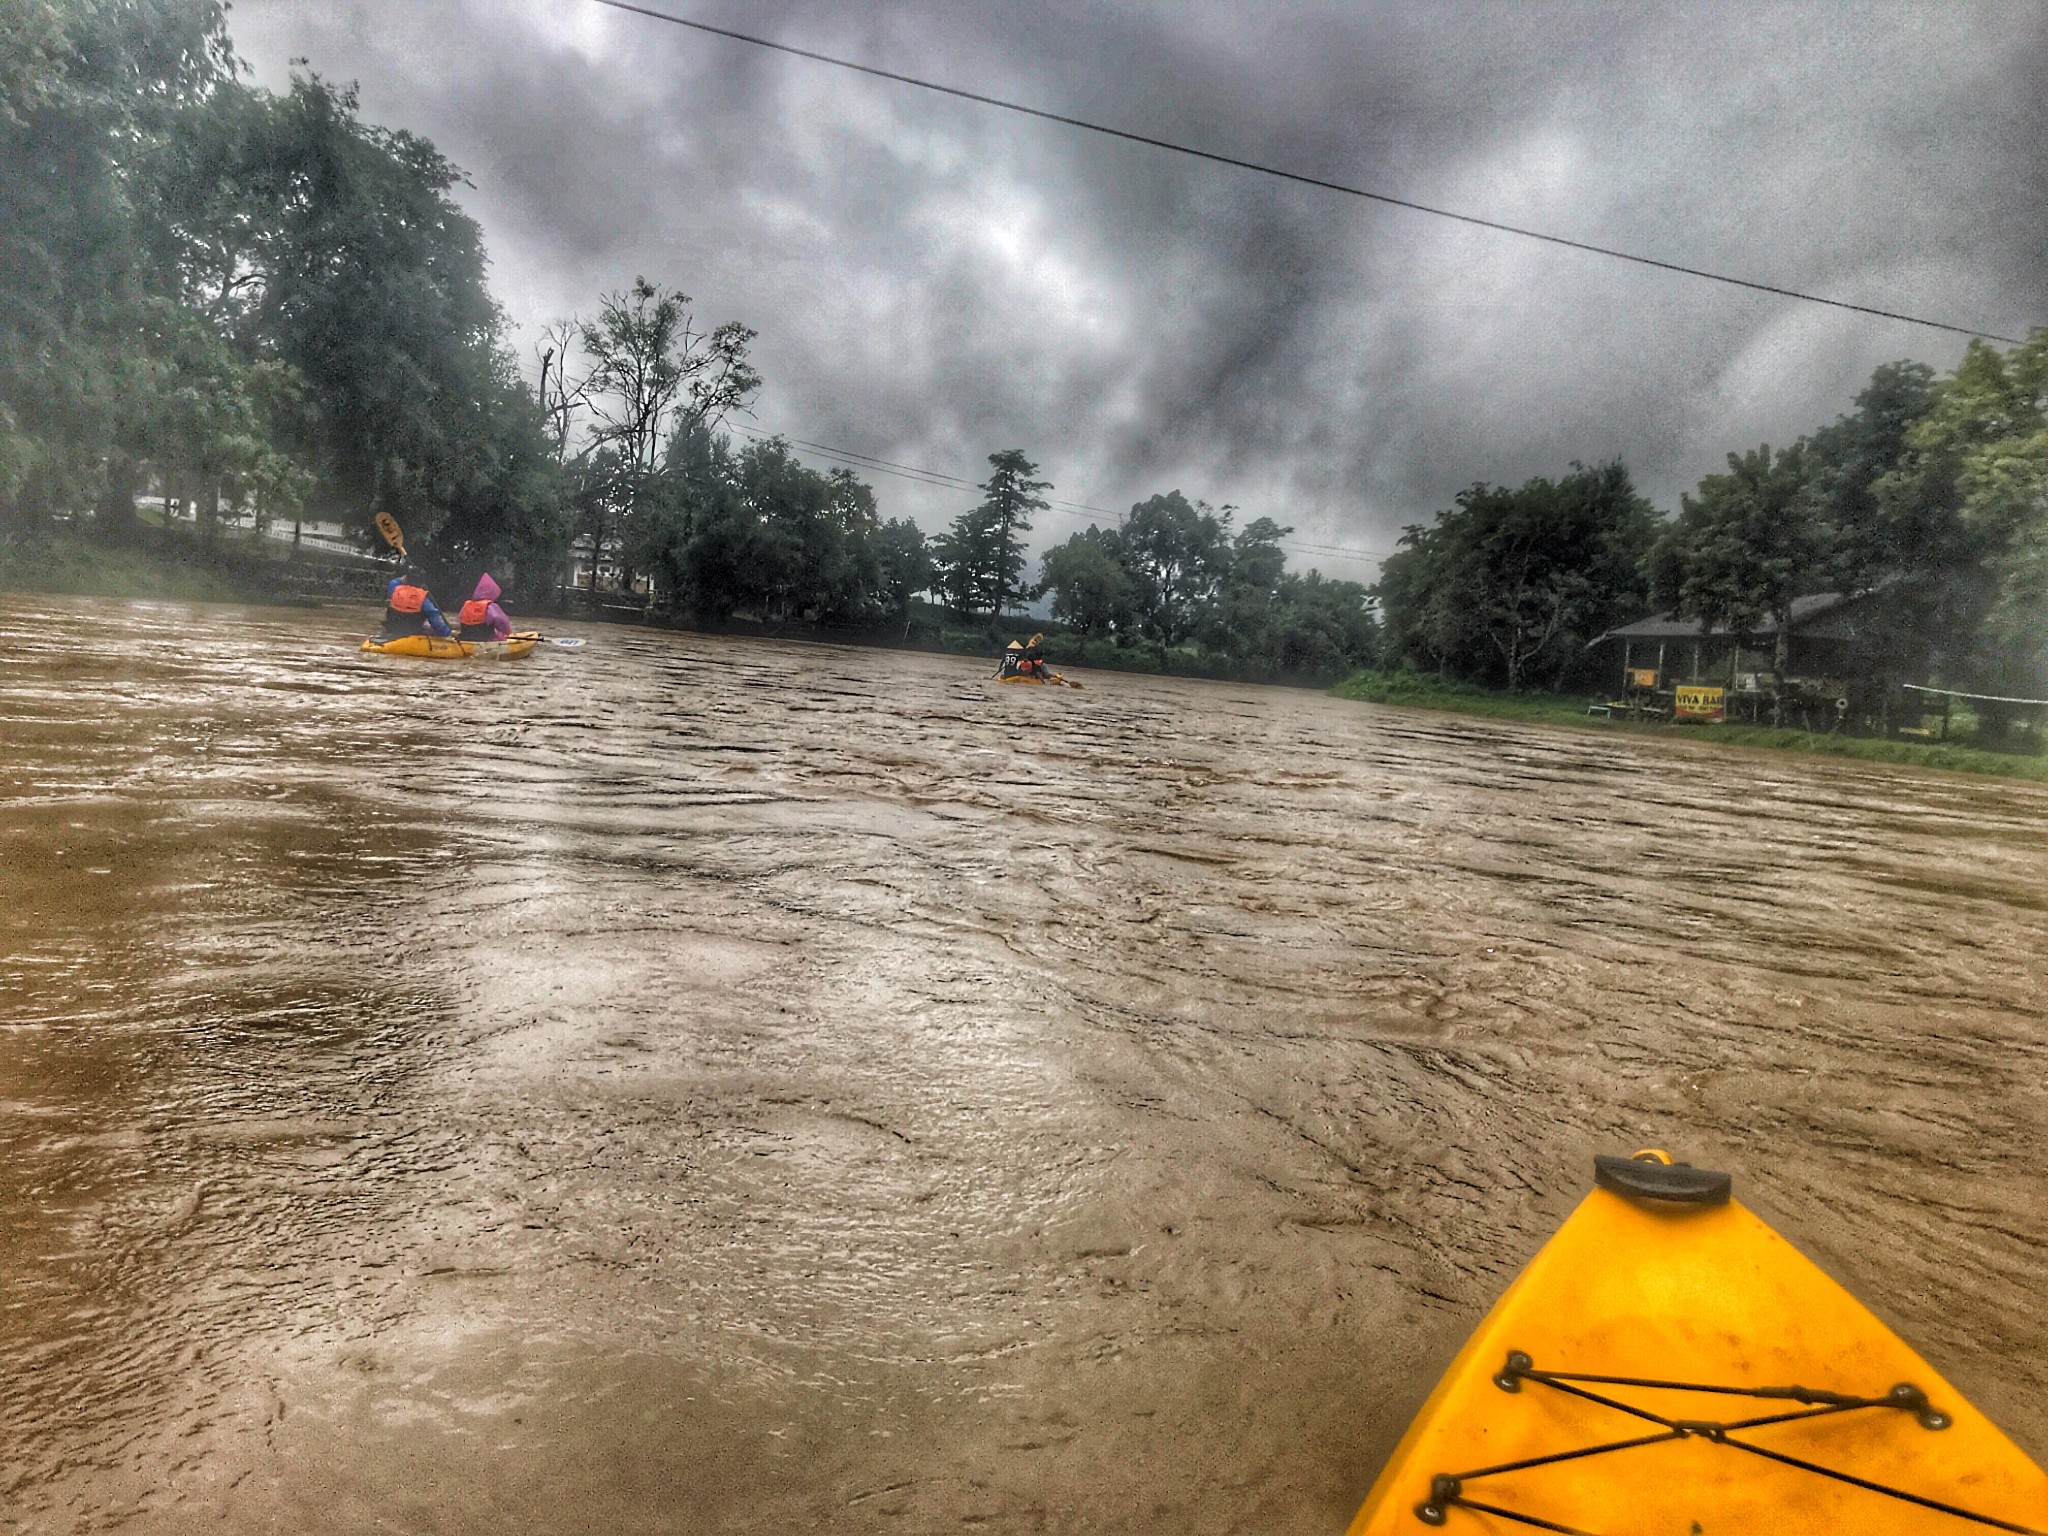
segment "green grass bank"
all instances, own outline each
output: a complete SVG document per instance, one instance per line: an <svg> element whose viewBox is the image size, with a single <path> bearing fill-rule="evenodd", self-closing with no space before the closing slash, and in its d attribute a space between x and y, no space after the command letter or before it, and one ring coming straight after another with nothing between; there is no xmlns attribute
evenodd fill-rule
<svg viewBox="0 0 2048 1536"><path fill-rule="evenodd" d="M223 567L217 560L180 556L146 547L115 548L93 541L60 536L0 543L0 590L120 598L224 602L261 600L247 585L245 572Z"/></svg>
<svg viewBox="0 0 2048 1536"><path fill-rule="evenodd" d="M314 550L299 555L288 543L241 530L223 529L211 540L183 530L167 530L144 523L132 542L110 543L62 529L28 537L0 538L0 591L35 592L104 598L240 603L358 603L375 607L382 594L382 571L362 560Z"/></svg>
<svg viewBox="0 0 2048 1536"><path fill-rule="evenodd" d="M1813 755L1900 764L2048 782L2048 756L1986 749L1963 741L1934 742L1729 724L1678 724L1632 721L1588 715L1588 699L1548 695L1506 694L1408 672L1365 671L1334 686L1333 694L1365 702L1441 710L1473 716L1557 725L1590 732L1626 732L1721 746L1798 752Z"/></svg>

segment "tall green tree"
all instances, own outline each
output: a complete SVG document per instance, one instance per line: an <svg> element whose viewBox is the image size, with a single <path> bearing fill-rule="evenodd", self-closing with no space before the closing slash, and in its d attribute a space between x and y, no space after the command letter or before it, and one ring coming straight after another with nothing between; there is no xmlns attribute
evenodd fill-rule
<svg viewBox="0 0 2048 1536"><path fill-rule="evenodd" d="M424 138L363 122L354 91L301 72L282 96L243 88L215 93L163 153L155 185L167 261L178 271L182 304L230 337L240 358L285 367L296 382L297 409L272 422L272 438L314 477L311 502L376 546L369 520L381 510L398 517L413 548L431 561L542 560L559 544L564 489L549 460L540 409L516 372L504 339L504 320L488 289L481 231L452 201L462 174Z"/></svg>
<svg viewBox="0 0 2048 1536"><path fill-rule="evenodd" d="M148 172L182 117L233 81L222 6L209 0L62 0L0 0L0 516L20 527L40 527L51 514L110 504L109 470L127 487L135 480L133 441L152 425L167 434L164 393L182 388L191 366L217 387L230 368L176 313L176 284L154 255ZM243 426L233 408L222 414L187 411L187 424Z"/></svg>
<svg viewBox="0 0 2048 1536"><path fill-rule="evenodd" d="M784 551L742 489L738 462L728 437L700 431L674 435L660 487L663 493L661 514L640 521L630 558L653 578L657 611L720 624L741 608L762 609L777 581L776 564Z"/></svg>
<svg viewBox="0 0 2048 1536"><path fill-rule="evenodd" d="M1199 615L1195 633L1204 643L1221 652L1250 660L1263 657L1277 671L1285 621L1283 589L1288 577L1280 541L1293 531L1268 517L1258 517L1231 538L1223 578ZM1366 594L1359 588L1360 604L1364 606Z"/></svg>
<svg viewBox="0 0 2048 1536"><path fill-rule="evenodd" d="M1050 506L1040 493L1051 488L1051 482L1035 479L1039 468L1019 450L1003 450L988 456L993 473L982 485L983 500L977 507L960 515L934 545L939 585L950 607L963 616L997 618L1026 596L1024 536L1032 527L1031 517Z"/></svg>
<svg viewBox="0 0 2048 1536"><path fill-rule="evenodd" d="M218 0L0 0L0 517L23 526L93 510L102 537L133 532L137 493L152 486L195 508L205 530L219 507L254 511L260 524L309 504L352 523L367 542L373 512L391 510L431 564L442 529L449 560L552 559L562 499L535 404L510 364L500 315L485 285L481 233L451 200L461 175L423 139L363 123L354 94L303 73L279 96L241 82Z"/></svg>
<svg viewBox="0 0 2048 1536"><path fill-rule="evenodd" d="M233 249L223 253L222 287L248 296L234 301L240 329L252 348L276 356L303 377L315 410L313 439L299 446L321 477L318 504L364 531L376 510L390 511L422 545L431 541L465 478L490 456L490 423L481 403L499 399L501 317L486 285L481 232L449 196L461 174L424 139L361 122L355 93L302 73L285 95L253 100L224 156L249 210Z"/></svg>
<svg viewBox="0 0 2048 1536"><path fill-rule="evenodd" d="M1990 693L2042 696L2048 689L2048 496L2048 328L2041 328L2022 346L2006 351L1974 341L1952 374L1938 383L1934 405L1907 431L1907 455L1874 487L1880 515L1914 551L1897 599L1926 641L1926 666L1953 686L1974 687Z"/></svg>
<svg viewBox="0 0 2048 1536"><path fill-rule="evenodd" d="M908 629L913 601L917 595L929 589L934 578L934 566L925 536L920 528L910 519L892 519L881 526L876 535L877 551L881 574L881 597L885 618Z"/></svg>
<svg viewBox="0 0 2048 1536"><path fill-rule="evenodd" d="M1231 569L1232 555L1229 507L1218 513L1203 502L1190 502L1178 489L1134 505L1120 526L1120 558L1131 584L1132 598L1146 632L1165 645L1179 645L1192 636L1202 609L1219 593Z"/></svg>
<svg viewBox="0 0 2048 1536"><path fill-rule="evenodd" d="M765 617L850 625L863 624L880 614L882 577L878 540L879 521L872 490L846 469L820 473L799 462L784 439L777 437L749 444L737 462L739 492L773 546L761 571Z"/></svg>
<svg viewBox="0 0 2048 1536"><path fill-rule="evenodd" d="M1881 365L1856 398L1855 408L1804 441L1821 515L1832 530L1832 585L1848 591L1865 591L1890 582L1919 563L1926 553L1927 527L1896 522L1877 494L1879 482L1897 470L1909 455L1911 430L1932 410L1938 395L1935 371L1923 363L1904 361Z"/></svg>
<svg viewBox="0 0 2048 1536"><path fill-rule="evenodd" d="M1380 634L1372 598L1364 584L1323 578L1317 571L1301 576L1286 574L1279 579L1265 645L1259 656L1270 674L1285 677L1328 677L1375 664L1380 660Z"/></svg>
<svg viewBox="0 0 2048 1536"><path fill-rule="evenodd" d="M1134 616L1131 581L1120 558L1121 536L1117 530L1089 527L1047 551L1041 561L1039 591L1050 594L1052 618L1087 635L1102 635L1130 625Z"/></svg>
<svg viewBox="0 0 2048 1536"><path fill-rule="evenodd" d="M1883 498L1879 488L1909 461L1913 429L1931 411L1940 391L1933 368L1903 360L1878 367L1850 411L1803 441L1813 493L1833 547L1825 575L1815 576L1815 589L1861 595L1884 591L1883 601L1864 604L1858 615L1855 668L1863 678L1880 685L1876 696L1888 699L1896 683L1924 680L1947 624L1949 568L1968 555L1959 546L1956 511Z"/></svg>
<svg viewBox="0 0 2048 1536"><path fill-rule="evenodd" d="M471 430L460 441L463 456L444 483L446 517L436 534L437 563L462 573L494 570L508 590L534 595L554 587L568 559L573 523L569 482L556 458L537 403L518 374L509 353L496 348L490 377L480 382Z"/></svg>
<svg viewBox="0 0 2048 1536"><path fill-rule="evenodd" d="M1768 619L1773 631L1773 670L1782 685L1788 664L1793 602L1821 588L1833 570L1837 538L1805 444L1775 454L1767 444L1747 453L1728 455L1729 473L1704 477L1696 491L1683 497L1680 515L1661 535L1646 564L1656 595L1674 610L1747 640L1759 634Z"/></svg>
<svg viewBox="0 0 2048 1536"><path fill-rule="evenodd" d="M820 472L800 462L781 437L752 442L739 452L698 426L676 436L661 477L647 483L650 512L640 520L626 553L654 576L657 610L719 623L741 612L766 620L860 627L896 613L888 561L903 558L901 532L882 527L872 489L847 470ZM898 570L899 577L923 582L923 572ZM593 457L616 457L608 448Z"/></svg>
<svg viewBox="0 0 2048 1536"><path fill-rule="evenodd" d="M1278 591L1285 572L1286 558L1281 543L1295 530L1261 515L1233 536L1226 587L1234 591L1272 594Z"/></svg>
<svg viewBox="0 0 2048 1536"><path fill-rule="evenodd" d="M1090 528L1048 551L1041 565L1041 592L1051 594L1053 617L1090 637L1114 635L1120 647L1153 647L1163 660L1168 647L1194 646L1191 665L1246 677L1326 679L1378 660L1379 634L1372 594L1360 584L1288 573L1281 542L1292 530L1265 516L1255 519L1235 535L1229 534L1229 508L1219 514L1175 492L1153 497L1116 528Z"/></svg>
<svg viewBox="0 0 2048 1536"><path fill-rule="evenodd" d="M642 275L626 290L604 296L595 319L578 324L577 335L589 369L573 391L594 414L589 447L615 455L610 495L589 501L590 564L594 574L615 550L633 541L632 522L651 512L650 490L672 437L716 432L725 417L753 399L762 383L747 354L756 332L734 321L703 329L692 314L689 295L651 283Z"/></svg>
<svg viewBox="0 0 2048 1536"><path fill-rule="evenodd" d="M995 614L994 602L986 576L987 564L984 531L976 525L972 512L955 518L946 530L933 537L929 546L934 568L933 589L948 610L957 617L968 619Z"/></svg>
<svg viewBox="0 0 2048 1536"><path fill-rule="evenodd" d="M1538 682L1555 687L1580 662L1586 643L1624 616L1634 616L1644 600L1640 564L1654 536L1655 514L1618 461L1588 468L1579 464L1557 482L1538 477L1515 489L1475 484L1431 525L1410 527L1383 568L1376 590L1391 647L1398 653L1467 679L1519 689Z"/></svg>

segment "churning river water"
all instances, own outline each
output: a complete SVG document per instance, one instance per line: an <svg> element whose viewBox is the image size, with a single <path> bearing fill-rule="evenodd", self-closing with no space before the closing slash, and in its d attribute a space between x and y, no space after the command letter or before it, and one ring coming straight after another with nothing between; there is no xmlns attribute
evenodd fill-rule
<svg viewBox="0 0 2048 1536"><path fill-rule="evenodd" d="M994 687L974 660L606 628L512 664L442 665L357 655L368 613L0 598L0 1530L218 1532L1338 1531L1464 1333L1587 1187L1592 1154L1655 1145L1735 1173L1741 1197L1873 1306L2038 1458L2048 1453L2048 788L1370 707L1305 692L1093 673L1082 690Z"/></svg>

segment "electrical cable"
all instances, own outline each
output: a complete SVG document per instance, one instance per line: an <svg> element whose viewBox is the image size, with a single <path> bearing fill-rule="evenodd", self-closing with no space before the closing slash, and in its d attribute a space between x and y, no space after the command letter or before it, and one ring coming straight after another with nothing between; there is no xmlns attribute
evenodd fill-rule
<svg viewBox="0 0 2048 1536"><path fill-rule="evenodd" d="M1815 294L1616 249L1398 197L1044 109L803 48L621 0L595 0L600 5L723 38L1110 137L1369 201L1599 256L1758 292L1965 336L2018 346L2024 340L1975 328Z"/></svg>

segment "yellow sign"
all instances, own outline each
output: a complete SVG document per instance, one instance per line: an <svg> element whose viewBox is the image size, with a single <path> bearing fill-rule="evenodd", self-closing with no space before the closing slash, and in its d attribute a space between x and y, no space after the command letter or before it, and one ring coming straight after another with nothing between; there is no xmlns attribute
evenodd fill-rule
<svg viewBox="0 0 2048 1536"><path fill-rule="evenodd" d="M1681 685L1675 689L1674 718L1717 722L1725 719L1725 689L1719 686Z"/></svg>
<svg viewBox="0 0 2048 1536"><path fill-rule="evenodd" d="M1656 668L1632 668L1630 672L1630 686L1643 689L1654 689L1658 682L1658 673Z"/></svg>

